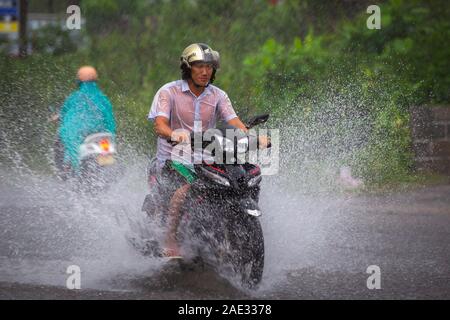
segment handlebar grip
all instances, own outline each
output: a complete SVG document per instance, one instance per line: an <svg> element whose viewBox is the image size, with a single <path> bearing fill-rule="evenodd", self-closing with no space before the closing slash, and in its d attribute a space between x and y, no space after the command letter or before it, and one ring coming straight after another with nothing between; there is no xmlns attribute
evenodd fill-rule
<svg viewBox="0 0 450 320"><path fill-rule="evenodd" d="M170 144L171 144L172 147L177 145L179 142L176 141L172 141L171 138L167 138L166 141Z"/></svg>

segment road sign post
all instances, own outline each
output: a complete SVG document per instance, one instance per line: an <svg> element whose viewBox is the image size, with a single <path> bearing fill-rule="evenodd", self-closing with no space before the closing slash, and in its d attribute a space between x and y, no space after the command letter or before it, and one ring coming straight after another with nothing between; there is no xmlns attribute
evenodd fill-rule
<svg viewBox="0 0 450 320"><path fill-rule="evenodd" d="M20 22L19 27L19 56L23 57L27 55L28 48L27 27L27 22L28 4L28 0L20 0L20 4L19 6L20 10L19 21Z"/></svg>

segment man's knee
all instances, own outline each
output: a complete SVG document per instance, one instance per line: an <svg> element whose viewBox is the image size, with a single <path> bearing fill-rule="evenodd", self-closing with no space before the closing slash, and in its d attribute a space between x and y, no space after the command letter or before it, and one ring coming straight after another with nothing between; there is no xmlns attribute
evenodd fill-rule
<svg viewBox="0 0 450 320"><path fill-rule="evenodd" d="M190 186L190 184L186 184L182 186L175 192L178 193L181 195L185 194L183 195L185 195L188 190L189 192Z"/></svg>
<svg viewBox="0 0 450 320"><path fill-rule="evenodd" d="M176 190L173 195L172 198L171 202L179 204L177 203L184 201L185 198L190 188L190 184L187 184L183 185Z"/></svg>

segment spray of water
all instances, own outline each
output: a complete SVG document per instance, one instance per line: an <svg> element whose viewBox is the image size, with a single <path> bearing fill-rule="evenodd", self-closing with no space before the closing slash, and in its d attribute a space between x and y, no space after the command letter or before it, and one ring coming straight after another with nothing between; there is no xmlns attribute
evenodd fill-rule
<svg viewBox="0 0 450 320"><path fill-rule="evenodd" d="M1 172L2 190L1 194L2 246L2 261L0 275L1 280L26 281L57 285L65 284L66 270L69 265L79 265L83 273L83 283L85 287L96 286L103 281L115 279L117 274L131 276L151 270L158 262L146 259L131 247L127 240L145 218L140 209L146 191L145 172L146 161L142 157L138 160L127 159L129 165L123 175L109 190L94 197L78 193L70 184L47 174L31 173L31 169L23 167L19 170L9 170L2 168Z"/></svg>
<svg viewBox="0 0 450 320"><path fill-rule="evenodd" d="M7 281L59 285L64 285L67 277L66 270L69 265L78 265L83 271L83 287L114 289L130 289L128 283L151 275L161 269L162 261L143 256L129 244L128 238L161 234L161 230L148 224L141 207L147 191L146 172L148 157L131 150L120 150L125 169L119 180L106 192L93 197L80 195L64 182L59 180L47 169L36 170L28 160L29 156L18 143L30 134L23 126L8 126L9 130L2 129L3 158L8 159L0 166L1 187L0 281ZM295 105L295 110L290 110L290 117L277 119L268 125L281 130L279 175L264 177L261 196L262 218L266 250L265 268L263 282L256 295L266 292L285 283L288 272L306 268L337 268L332 245L328 233L336 224L329 212L337 213L346 201L335 191L340 191L337 179L339 167L351 160L352 150L366 141L370 127L366 118L352 114L348 105L358 106L357 102L345 100L341 97L330 96L325 101L325 107L310 110L303 105ZM52 163L52 147L53 135L44 129L45 134L33 139L40 148L32 150L44 155L48 163Z"/></svg>

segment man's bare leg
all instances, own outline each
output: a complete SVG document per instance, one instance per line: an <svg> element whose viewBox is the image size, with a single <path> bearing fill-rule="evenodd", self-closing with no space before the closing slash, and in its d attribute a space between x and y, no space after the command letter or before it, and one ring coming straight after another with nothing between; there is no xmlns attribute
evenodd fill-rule
<svg viewBox="0 0 450 320"><path fill-rule="evenodd" d="M170 257L173 256L179 256L180 254L177 238L177 232L180 221L181 220L180 209L185 199L190 187L190 183L178 188L172 197L170 203L169 207L168 224L168 228L165 243L165 255Z"/></svg>

